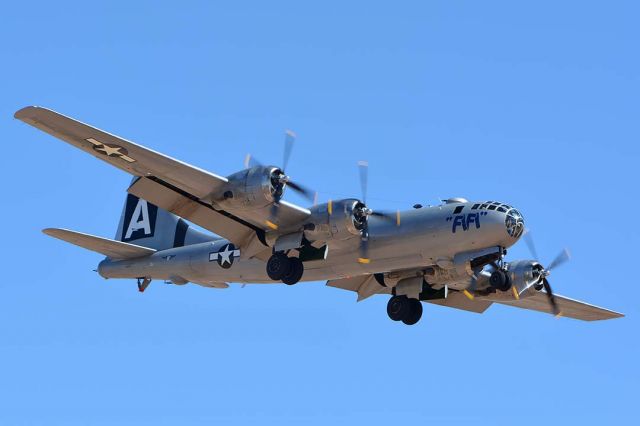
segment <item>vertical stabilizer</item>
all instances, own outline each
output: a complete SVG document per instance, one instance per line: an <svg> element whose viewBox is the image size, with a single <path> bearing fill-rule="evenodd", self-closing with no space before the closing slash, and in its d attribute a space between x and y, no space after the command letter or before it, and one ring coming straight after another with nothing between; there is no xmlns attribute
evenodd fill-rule
<svg viewBox="0 0 640 426"><path fill-rule="evenodd" d="M128 193L118 227L115 239L124 242L159 250L199 243L216 239L215 237L208 235L194 229L183 219L146 201Z"/></svg>

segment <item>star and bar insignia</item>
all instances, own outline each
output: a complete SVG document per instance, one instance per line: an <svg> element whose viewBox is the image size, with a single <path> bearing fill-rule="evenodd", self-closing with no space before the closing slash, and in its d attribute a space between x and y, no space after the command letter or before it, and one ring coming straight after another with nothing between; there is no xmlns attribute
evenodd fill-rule
<svg viewBox="0 0 640 426"><path fill-rule="evenodd" d="M128 156L128 151L124 148L120 146L116 145L111 145L105 144L93 138L84 139L93 145L94 150L109 157L118 157L127 162L132 163L136 161L136 160Z"/></svg>
<svg viewBox="0 0 640 426"><path fill-rule="evenodd" d="M233 264L235 259L240 257L240 250L235 248L233 244L230 243L225 245L220 249L216 252L209 253L209 261L217 261L219 266L225 269L230 268Z"/></svg>

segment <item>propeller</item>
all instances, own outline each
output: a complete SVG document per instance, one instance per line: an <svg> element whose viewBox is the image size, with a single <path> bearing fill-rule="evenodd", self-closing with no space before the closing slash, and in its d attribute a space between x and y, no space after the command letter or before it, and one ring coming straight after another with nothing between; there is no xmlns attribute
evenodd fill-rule
<svg viewBox="0 0 640 426"><path fill-rule="evenodd" d="M357 222L361 224L361 237L358 262L364 264L370 263L370 259L368 255L369 243L369 225L368 221L370 216L376 216L388 221L396 222L396 226L400 226L400 211L393 212L375 211L367 207L366 202L368 187L368 161L359 161L358 164L361 189L362 201L356 204L353 214ZM330 206L329 210L330 214L332 210ZM331 205L331 200L328 204Z"/></svg>
<svg viewBox="0 0 640 426"><path fill-rule="evenodd" d="M551 274L552 270L560 266L565 263L570 259L570 252L565 248L551 261L547 267L542 267L536 271L540 282L536 286L537 291L544 288L546 294L553 313L554 315L559 316L561 313L559 309L549 281L547 277ZM533 238L529 229L524 234L526 244L535 260L538 260L537 252Z"/></svg>
<svg viewBox="0 0 640 426"><path fill-rule="evenodd" d="M274 189L273 195L274 201L270 210L270 216L266 223L271 229L278 229L277 220L279 204L283 196L285 187L289 187L294 191L298 193L308 200L315 201L315 192L300 184L292 180L290 176L285 173L292 153L296 138L296 134L290 130L285 130L285 136L282 167L275 169L271 176L271 183ZM243 164L246 168L262 166L262 163L248 153Z"/></svg>

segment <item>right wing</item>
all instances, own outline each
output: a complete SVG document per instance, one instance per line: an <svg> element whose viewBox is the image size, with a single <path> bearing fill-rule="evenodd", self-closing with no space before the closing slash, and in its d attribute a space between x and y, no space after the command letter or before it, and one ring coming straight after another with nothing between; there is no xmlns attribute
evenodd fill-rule
<svg viewBox="0 0 640 426"><path fill-rule="evenodd" d="M560 312L559 316L572 318L587 321L603 320L623 317L623 314L576 300L565 297L560 295L554 294L556 302ZM553 314L547 295L542 291L531 296L512 301L495 300L494 302L516 307Z"/></svg>

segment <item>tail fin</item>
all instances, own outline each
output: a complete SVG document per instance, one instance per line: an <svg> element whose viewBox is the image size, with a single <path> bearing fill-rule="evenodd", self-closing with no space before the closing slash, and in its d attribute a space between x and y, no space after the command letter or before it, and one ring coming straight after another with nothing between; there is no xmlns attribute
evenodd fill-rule
<svg viewBox="0 0 640 426"><path fill-rule="evenodd" d="M128 193L116 234L116 240L150 248L160 250L203 242L210 241L215 238L191 228L183 219L175 215L131 194Z"/></svg>

